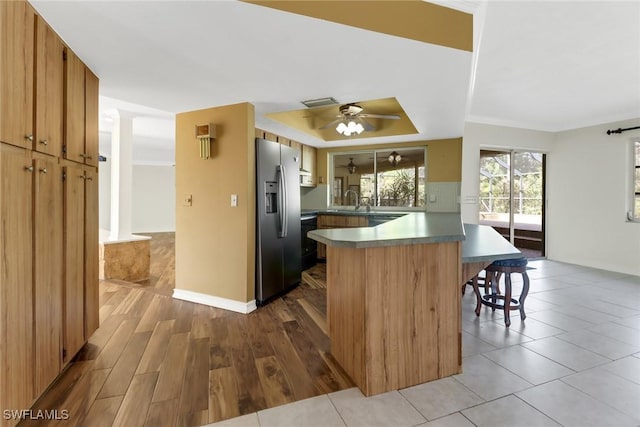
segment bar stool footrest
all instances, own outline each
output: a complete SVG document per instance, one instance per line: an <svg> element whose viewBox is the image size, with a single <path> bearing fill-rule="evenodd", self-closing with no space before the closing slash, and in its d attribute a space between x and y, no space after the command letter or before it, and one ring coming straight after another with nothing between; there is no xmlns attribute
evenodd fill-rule
<svg viewBox="0 0 640 427"><path fill-rule="evenodd" d="M488 294L482 296L481 303L484 305L491 307L495 309L499 309L504 310L504 304L505 296L500 294ZM520 310L520 302L512 297L510 300L511 301L509 309L512 310ZM499 301L493 302L492 300L495 299Z"/></svg>

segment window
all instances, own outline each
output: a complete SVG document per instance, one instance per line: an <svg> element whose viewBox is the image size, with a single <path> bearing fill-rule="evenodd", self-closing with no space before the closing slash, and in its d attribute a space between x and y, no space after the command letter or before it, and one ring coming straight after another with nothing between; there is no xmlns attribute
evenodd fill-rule
<svg viewBox="0 0 640 427"><path fill-rule="evenodd" d="M400 207L404 208L425 207L426 160L426 147L414 147L412 148L402 148L358 151L335 153L331 155L333 189L330 198L335 206L352 206L356 204L356 196L360 205L369 205L373 207ZM338 194L339 186L345 192ZM340 186L335 185L336 182L341 182Z"/></svg>
<svg viewBox="0 0 640 427"><path fill-rule="evenodd" d="M640 221L640 140L636 140L638 141L633 142L633 182L632 186L633 190L632 199L632 210L630 213L630 219L636 221Z"/></svg>

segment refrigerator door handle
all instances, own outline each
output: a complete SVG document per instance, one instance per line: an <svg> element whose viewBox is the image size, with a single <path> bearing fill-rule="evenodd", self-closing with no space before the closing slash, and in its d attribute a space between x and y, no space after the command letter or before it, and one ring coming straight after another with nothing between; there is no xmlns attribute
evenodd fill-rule
<svg viewBox="0 0 640 427"><path fill-rule="evenodd" d="M281 238L287 237L288 233L288 196L287 192L286 169L283 164L279 165L280 173L280 181L282 197L282 203L281 207L282 229L280 235Z"/></svg>
<svg viewBox="0 0 640 427"><path fill-rule="evenodd" d="M279 224L280 228L278 231L278 237L282 238L286 237L286 189L284 173L284 169L283 165L277 165L276 167L278 187L278 210Z"/></svg>

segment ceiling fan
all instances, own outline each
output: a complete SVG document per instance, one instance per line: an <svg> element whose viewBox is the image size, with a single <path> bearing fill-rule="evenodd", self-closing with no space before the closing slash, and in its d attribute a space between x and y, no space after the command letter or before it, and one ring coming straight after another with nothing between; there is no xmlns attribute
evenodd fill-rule
<svg viewBox="0 0 640 427"><path fill-rule="evenodd" d="M350 103L339 106L339 114L335 116L337 118L318 129L324 130L337 124L336 131L346 136L349 136L354 133L360 134L363 131L370 131L375 130L375 127L364 119L371 118L397 120L401 117L397 115L386 115L366 113L362 107L354 103Z"/></svg>

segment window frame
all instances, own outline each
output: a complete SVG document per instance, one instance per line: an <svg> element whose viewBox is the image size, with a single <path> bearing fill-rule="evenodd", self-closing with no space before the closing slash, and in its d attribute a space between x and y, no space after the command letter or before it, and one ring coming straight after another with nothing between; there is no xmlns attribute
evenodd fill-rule
<svg viewBox="0 0 640 427"><path fill-rule="evenodd" d="M640 196L640 191L636 191L636 186L640 185L640 176L637 176L636 171L640 170L640 159L637 160L636 151L640 149L640 138L635 138L631 140L630 149L631 154L630 169L630 203L630 208L628 211L627 218L629 222L633 222L640 223L640 208L636 210L636 198Z"/></svg>
<svg viewBox="0 0 640 427"><path fill-rule="evenodd" d="M333 183L335 176L335 171L334 158L337 156L344 156L368 153L372 153L374 158L374 168L373 175L377 177L377 163L375 160L379 152L394 151L398 151L401 155L403 151L414 151L419 149L423 149L424 158L425 178L424 176L425 194L427 190L428 180L427 146L418 146L384 147L359 150L336 151L328 153L329 175L329 182ZM419 206L410 207L400 206L371 206L371 210L382 211L426 211L426 199L425 206ZM328 189L328 209L345 209L344 205L334 205L333 184Z"/></svg>

